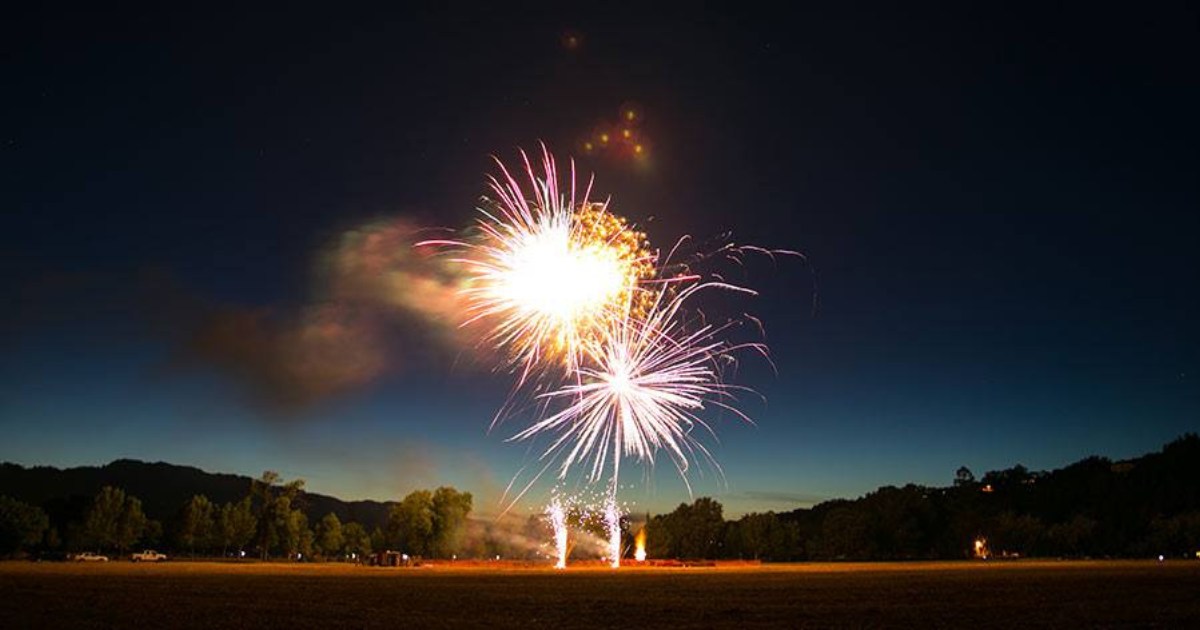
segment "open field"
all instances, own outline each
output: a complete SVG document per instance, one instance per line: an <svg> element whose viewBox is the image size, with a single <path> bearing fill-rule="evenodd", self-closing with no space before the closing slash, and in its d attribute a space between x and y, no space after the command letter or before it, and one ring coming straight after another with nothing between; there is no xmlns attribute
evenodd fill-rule
<svg viewBox="0 0 1200 630"><path fill-rule="evenodd" d="M716 628L816 627L853 628L888 627L959 628L1200 627L1200 562L1068 562L813 564L674 569L626 568L616 571L595 567L570 569L450 567L391 569L343 565L241 564L174 562L160 565L48 563L0 562L0 626L8 628L213 627L252 628L420 627L429 628L629 627Z"/></svg>

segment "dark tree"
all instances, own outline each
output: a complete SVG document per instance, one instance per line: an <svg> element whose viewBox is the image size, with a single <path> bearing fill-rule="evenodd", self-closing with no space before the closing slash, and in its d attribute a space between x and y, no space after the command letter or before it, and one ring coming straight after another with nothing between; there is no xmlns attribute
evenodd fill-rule
<svg viewBox="0 0 1200 630"><path fill-rule="evenodd" d="M976 481L973 472L965 466L958 468L955 476L954 485L960 487L973 485Z"/></svg>
<svg viewBox="0 0 1200 630"><path fill-rule="evenodd" d="M0 496L0 554L8 555L34 546L42 541L43 534L49 527L49 520L46 514L41 508L29 505L6 496Z"/></svg>

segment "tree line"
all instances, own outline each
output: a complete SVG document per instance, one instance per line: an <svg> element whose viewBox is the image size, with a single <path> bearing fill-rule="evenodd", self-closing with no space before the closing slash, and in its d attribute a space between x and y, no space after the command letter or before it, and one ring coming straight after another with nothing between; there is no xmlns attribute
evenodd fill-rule
<svg viewBox="0 0 1200 630"><path fill-rule="evenodd" d="M752 513L735 520L725 521L721 503L705 497L648 520L648 554L661 558L737 558L779 561L798 560L862 560L951 559L976 555L1060 557L1197 557L1200 545L1200 437L1190 433L1166 445L1161 451L1121 463L1095 456L1052 472L1032 472L1021 466L988 473L978 480L968 468L959 468L950 487L886 486L855 500L836 500L789 512Z"/></svg>
<svg viewBox="0 0 1200 630"><path fill-rule="evenodd" d="M385 526L368 533L362 524L342 521L331 511L311 526L305 512L304 480L284 481L277 472L268 471L253 481L243 499L218 505L202 494L194 495L164 522L146 517L140 500L119 488L105 485L92 499L81 520L53 524L43 508L0 495L0 555L9 556L25 553L91 550L123 554L143 546L194 557L221 556L300 559L357 560L377 551L398 550L415 557L449 557L459 552L472 503L471 494L449 487L415 491L389 508Z"/></svg>
<svg viewBox="0 0 1200 630"><path fill-rule="evenodd" d="M1200 439L1190 433L1145 456L1120 462L1094 456L1053 472L1032 472L1020 465L977 477L963 466L948 487L886 486L853 500L835 500L788 512L752 513L726 521L721 503L704 497L647 520L648 552L654 558L737 558L769 561L949 559L974 555L1092 557L1194 556L1200 549ZM448 487L415 491L389 507L384 525L369 532L357 522L342 523L332 512L311 525L304 511L303 480L285 481L269 470L251 483L245 498L217 506L202 495L195 495L164 523L145 517L140 500L113 486L99 491L80 520L54 524L42 508L0 496L0 556L32 551L65 550L127 551L143 545L186 555L251 554L261 557L356 559L373 551L394 550L418 557L541 557L548 534L544 523L536 515L513 523L471 522L472 495ZM634 532L625 531L628 548Z"/></svg>

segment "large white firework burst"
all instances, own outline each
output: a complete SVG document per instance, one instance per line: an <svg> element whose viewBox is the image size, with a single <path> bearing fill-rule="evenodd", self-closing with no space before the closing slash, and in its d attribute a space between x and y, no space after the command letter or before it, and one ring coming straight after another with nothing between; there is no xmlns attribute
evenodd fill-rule
<svg viewBox="0 0 1200 630"><path fill-rule="evenodd" d="M454 261L464 271L467 310L462 326L485 322L488 342L510 353L514 362L521 367L521 384L537 368L559 363L569 372L577 365L585 342L610 319L627 309L637 290L638 279L651 267L649 252L642 247L641 236L627 227L622 219L608 214L607 205L589 202L591 182L578 200L572 163L568 191L560 190L555 160L544 147L540 177L522 150L521 154L528 190L496 159L502 177L488 177L494 199L479 210L482 216L477 222L479 237L457 241L425 241L420 245L450 245L462 252Z"/></svg>
<svg viewBox="0 0 1200 630"><path fill-rule="evenodd" d="M754 293L747 289L723 283L709 282L690 286L678 291L662 291L644 318L629 313L607 321L604 331L585 344L585 360L574 369L574 377L558 388L542 396L564 407L514 435L511 440L524 440L544 435L554 435L540 458L558 462L559 477L565 477L576 464L585 467L589 481L599 481L610 466L612 471L611 482L615 488L622 458L627 457L653 464L657 452L664 451L670 456L684 480L693 460L700 456L721 470L694 432L698 429L713 433L700 414L710 407L720 407L751 423L749 418L730 404L738 387L723 382L721 364L734 351L751 348L766 355L766 347L759 343L731 344L721 336L730 324L716 325L704 323L687 332L680 311L685 301L700 290L717 289Z"/></svg>

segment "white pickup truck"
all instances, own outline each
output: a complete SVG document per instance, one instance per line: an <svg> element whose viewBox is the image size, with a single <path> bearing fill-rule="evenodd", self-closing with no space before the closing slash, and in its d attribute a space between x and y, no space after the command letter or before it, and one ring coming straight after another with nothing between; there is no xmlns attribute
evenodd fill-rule
<svg viewBox="0 0 1200 630"><path fill-rule="evenodd" d="M167 560L167 556L152 550L145 550L141 552L132 554L131 559L134 562L158 562Z"/></svg>

